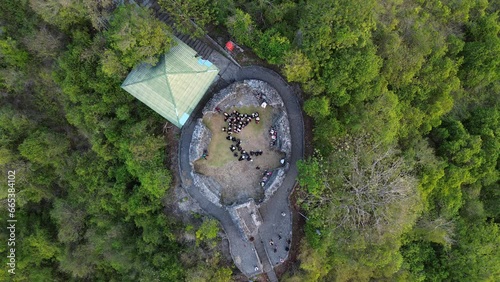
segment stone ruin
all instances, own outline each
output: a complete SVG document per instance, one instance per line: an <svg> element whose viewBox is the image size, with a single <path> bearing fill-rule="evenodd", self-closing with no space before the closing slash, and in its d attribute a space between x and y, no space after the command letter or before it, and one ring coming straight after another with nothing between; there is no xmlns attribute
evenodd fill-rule
<svg viewBox="0 0 500 282"><path fill-rule="evenodd" d="M281 109L272 119L272 126L277 132L277 139L273 149L280 151L285 154L283 166L275 169L263 187L264 193L264 197L257 205L254 199L250 199L242 204L226 207L243 234L250 238L258 228L259 224L262 220L258 212L258 207L272 196L281 185L284 179L289 166L289 158L291 154L291 145L290 126L287 113L282 100L277 91L267 83L259 80L245 80L243 81L234 83L223 89L214 95L202 110L203 115L205 115L233 107L254 106L262 106L263 102L274 108ZM202 119L197 119L195 128L190 146L189 157L190 164L193 169L191 173L195 184L207 199L217 206L221 207L221 184L211 177L196 173L194 167L194 162L202 157L204 149L208 147L212 134L208 128L203 124ZM244 210L248 210L250 214L254 214L254 218L245 218L240 212ZM245 95L236 95L241 92L248 93Z"/></svg>

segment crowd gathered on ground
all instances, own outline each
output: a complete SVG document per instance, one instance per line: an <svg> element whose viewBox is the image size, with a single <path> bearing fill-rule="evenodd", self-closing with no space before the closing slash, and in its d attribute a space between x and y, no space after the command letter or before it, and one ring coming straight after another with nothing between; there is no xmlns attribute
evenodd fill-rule
<svg viewBox="0 0 500 282"><path fill-rule="evenodd" d="M224 116L224 120L227 124L220 129L227 134L226 139L231 142L229 149L234 157L239 161L245 161L253 162L255 157L260 156L264 153L263 150L254 150L246 151L242 146L242 140L236 137L241 131L253 121L255 124L259 124L261 120L260 117L259 112L246 113L242 113L237 110L233 110L231 113L224 112L219 108L217 106L216 111ZM271 140L270 145L271 147L276 145L277 137L277 130L272 126L269 131L269 136ZM266 170L265 169L262 174L262 178L260 184L263 188L274 172ZM208 151L204 150L202 157L203 159L207 159ZM260 166L256 166L255 169L260 170Z"/></svg>
<svg viewBox="0 0 500 282"><path fill-rule="evenodd" d="M224 120L227 124L227 126L222 127L222 131L227 133L226 139L232 142L229 148L235 158L238 158L238 161L253 161L253 157L259 156L263 154L262 150L251 151L247 151L243 149L241 139L235 137L233 134L238 134L247 126L253 121L258 125L260 121L260 117L258 112L254 112L250 114L242 113L234 109L231 113L223 112ZM257 165L256 169L260 169Z"/></svg>

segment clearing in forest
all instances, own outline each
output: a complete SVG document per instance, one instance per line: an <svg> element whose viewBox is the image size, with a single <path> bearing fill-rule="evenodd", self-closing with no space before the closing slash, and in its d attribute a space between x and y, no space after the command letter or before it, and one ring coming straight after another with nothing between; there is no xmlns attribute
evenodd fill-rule
<svg viewBox="0 0 500 282"><path fill-rule="evenodd" d="M263 190L260 184L265 170L271 170L280 166L280 160L284 155L280 152L270 148L271 138L269 132L271 125L273 116L277 110L269 106L265 108L252 106L246 107L233 107L225 110L230 114L235 110L240 113L250 115L255 112L259 113L260 121L257 125L254 119L238 133L234 133L230 136L241 140L240 147L248 153L251 151L262 151L262 154L258 156L250 156L252 161L245 160L240 161L238 160L242 153L237 150L233 152L229 149L231 145L236 145L236 142L227 140L228 133L221 130L223 127L227 127L228 123L224 121L224 113L207 114L203 119L204 124L209 128L212 133L212 137L208 149L208 156L195 162L195 169L198 173L212 177L220 183L223 189L221 192L221 202L224 204L231 204L235 202L252 198L256 200L261 199L263 195ZM237 157L233 156L236 152Z"/></svg>

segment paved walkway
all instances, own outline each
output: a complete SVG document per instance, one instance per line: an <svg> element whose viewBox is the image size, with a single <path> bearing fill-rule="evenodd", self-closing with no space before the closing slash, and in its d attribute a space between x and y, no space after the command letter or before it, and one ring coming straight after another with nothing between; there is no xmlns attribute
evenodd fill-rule
<svg viewBox="0 0 500 282"><path fill-rule="evenodd" d="M218 219L227 235L230 245L231 254L236 265L249 278L265 271L270 281L278 281L273 267L281 263L287 258L292 236L292 223L289 196L296 182L297 173L296 162L304 157L304 131L302 113L298 99L294 95L287 83L274 71L258 66L251 66L239 69L234 72L235 80L256 79L267 82L278 91L282 98L289 117L292 146L289 169L281 186L270 199L261 205L260 210L264 223L259 228L259 238L255 238L253 243L245 240L233 221L224 207L219 207L207 200L193 184L191 176L191 165L189 161L189 147L196 122L191 119L187 121L182 130L179 148L179 165L183 186L187 191L200 205L207 213Z"/></svg>
<svg viewBox="0 0 500 282"><path fill-rule="evenodd" d="M265 272L268 277L270 281L278 281L277 277L274 271L273 267L270 262L269 259L263 259L262 263L263 267L263 272ZM255 250L256 248L259 257L262 258L266 258L268 257L265 249L265 244L260 235L256 237L255 246Z"/></svg>
<svg viewBox="0 0 500 282"><path fill-rule="evenodd" d="M289 198L290 193L295 185L297 177L297 171L296 162L304 157L304 130L302 113L300 105L297 98L293 93L290 87L278 74L271 70L257 66L243 68L237 75L237 80L250 79L258 79L266 82L276 89L282 98L286 110L288 114L292 144L289 169L281 186L270 199L263 203L259 210L263 219L263 224L259 227L259 232L267 252L270 262L274 266L282 263L288 256L292 235L292 222ZM272 241L273 245L268 244Z"/></svg>
<svg viewBox="0 0 500 282"><path fill-rule="evenodd" d="M254 249L253 244L244 240L239 230L232 220L228 212L225 208L217 206L208 200L193 183L191 175L192 166L189 162L189 148L195 125L193 121L188 121L184 126L181 133L181 137L179 147L179 166L181 174L182 184L186 190L199 204L203 210L214 217L219 220L227 236L230 246L231 254L235 263L245 275L252 276L260 273L262 268L260 261ZM255 267L259 268L256 271Z"/></svg>

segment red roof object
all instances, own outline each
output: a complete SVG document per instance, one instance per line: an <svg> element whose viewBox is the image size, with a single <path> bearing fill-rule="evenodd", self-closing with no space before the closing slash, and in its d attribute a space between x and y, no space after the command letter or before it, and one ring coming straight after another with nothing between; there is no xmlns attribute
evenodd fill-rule
<svg viewBox="0 0 500 282"><path fill-rule="evenodd" d="M225 46L229 51L233 51L235 46L234 47L234 43L232 41L228 41Z"/></svg>

